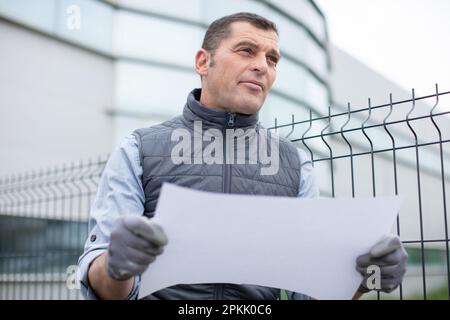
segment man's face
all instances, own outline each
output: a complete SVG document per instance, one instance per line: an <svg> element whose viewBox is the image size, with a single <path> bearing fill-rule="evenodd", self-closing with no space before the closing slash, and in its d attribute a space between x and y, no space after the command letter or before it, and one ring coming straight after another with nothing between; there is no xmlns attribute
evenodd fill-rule
<svg viewBox="0 0 450 320"><path fill-rule="evenodd" d="M230 35L221 41L213 57L202 48L196 55L196 71L203 76L201 102L208 107L246 114L254 114L259 111L276 77L276 65L280 57L277 34L271 30L262 30L246 22L236 22L230 25L231 31ZM200 63L203 58L204 64Z"/></svg>

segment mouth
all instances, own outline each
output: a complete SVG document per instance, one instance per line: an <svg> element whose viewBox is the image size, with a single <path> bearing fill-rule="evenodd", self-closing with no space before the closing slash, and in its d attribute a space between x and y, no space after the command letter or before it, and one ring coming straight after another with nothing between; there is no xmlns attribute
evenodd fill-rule
<svg viewBox="0 0 450 320"><path fill-rule="evenodd" d="M264 91L264 85L260 82L251 80L249 81L241 81L238 83L246 85L247 87L256 91Z"/></svg>

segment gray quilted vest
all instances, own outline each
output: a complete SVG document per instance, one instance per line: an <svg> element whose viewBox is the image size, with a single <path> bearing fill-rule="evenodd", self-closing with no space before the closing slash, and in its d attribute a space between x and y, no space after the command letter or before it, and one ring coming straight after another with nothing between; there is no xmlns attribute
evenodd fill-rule
<svg viewBox="0 0 450 320"><path fill-rule="evenodd" d="M189 95L182 115L155 126L136 130L134 134L138 142L141 163L143 170L142 183L145 195L145 216L153 217L162 183L167 182L182 186L205 191L225 193L297 197L300 178L300 161L296 147L286 139L279 138L279 156L278 171L274 174L261 174L261 170L268 167L268 163L256 158L256 163L250 161L250 142L260 138L262 131L267 132L258 124L258 115L242 115L207 108L200 103L201 89L195 89ZM181 284L157 291L146 299L248 299L252 300L269 299L273 300L279 298L279 289L252 285L218 284ZM193 138L189 148L184 149L182 156L187 160L182 163L173 160L173 150L180 146L181 139L176 138L182 135L176 134L174 139L174 132L182 134L188 134ZM220 134L223 139L223 150L216 149L212 152L207 152L213 138L194 141L195 134L200 135L210 132L214 139ZM227 129L233 129L237 138L247 139L247 144L226 144L225 137ZM224 160L220 162L211 160L211 158ZM215 158L217 152L221 151L220 157ZM267 143L269 151L271 143ZM201 120L201 127L197 126ZM229 156L230 161L224 159ZM229 209L233 210L232 203Z"/></svg>

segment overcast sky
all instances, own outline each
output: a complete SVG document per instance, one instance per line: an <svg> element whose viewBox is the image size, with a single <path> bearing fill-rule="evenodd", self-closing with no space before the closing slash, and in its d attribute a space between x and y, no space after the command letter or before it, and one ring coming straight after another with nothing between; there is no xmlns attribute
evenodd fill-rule
<svg viewBox="0 0 450 320"><path fill-rule="evenodd" d="M327 17L331 43L344 50L409 91L414 87L419 94L425 94L434 93L434 83L438 83L441 91L450 91L450 0L315 0L318 5Z"/></svg>

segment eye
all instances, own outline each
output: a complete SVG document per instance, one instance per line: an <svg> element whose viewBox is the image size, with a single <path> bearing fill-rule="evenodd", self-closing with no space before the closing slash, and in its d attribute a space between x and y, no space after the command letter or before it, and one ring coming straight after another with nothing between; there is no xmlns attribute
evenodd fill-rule
<svg viewBox="0 0 450 320"><path fill-rule="evenodd" d="M275 66L276 66L278 62L277 58L273 57L269 57L267 58L270 63L271 64Z"/></svg>
<svg viewBox="0 0 450 320"><path fill-rule="evenodd" d="M240 51L246 52L248 54L252 54L253 52L254 51L250 48L246 48L248 47L240 49Z"/></svg>

